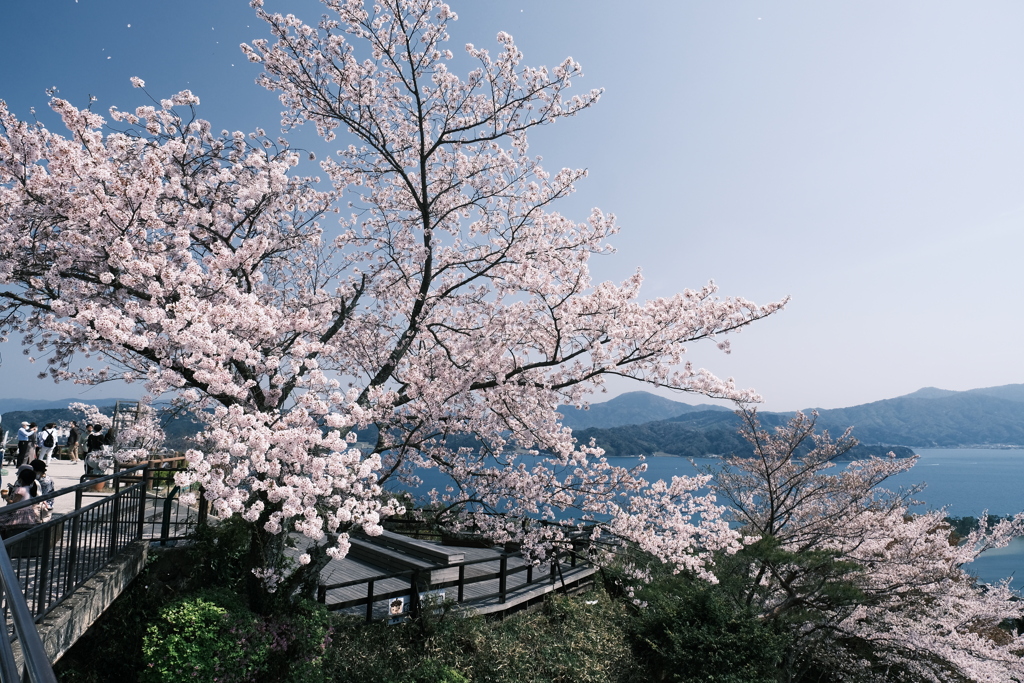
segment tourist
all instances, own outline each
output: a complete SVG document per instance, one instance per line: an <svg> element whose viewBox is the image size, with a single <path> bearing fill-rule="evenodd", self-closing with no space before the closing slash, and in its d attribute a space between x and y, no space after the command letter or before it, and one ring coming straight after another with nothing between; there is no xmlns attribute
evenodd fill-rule
<svg viewBox="0 0 1024 683"><path fill-rule="evenodd" d="M56 424L51 422L46 424L44 430L40 431L37 437L38 455L38 459L45 461L49 461L51 455L57 443L58 436L55 432Z"/></svg>
<svg viewBox="0 0 1024 683"><path fill-rule="evenodd" d="M30 435L28 447L26 454L25 460L22 464L26 464L36 458L36 451L38 431L38 425L34 422L29 422L29 435Z"/></svg>
<svg viewBox="0 0 1024 683"><path fill-rule="evenodd" d="M38 495L38 489L35 470L30 465L21 465L18 470L18 478L5 498L9 506L20 502L29 500ZM39 524L40 520L39 504L24 507L12 513L5 513L0 519L0 523L6 526Z"/></svg>
<svg viewBox="0 0 1024 683"><path fill-rule="evenodd" d="M22 422L18 434L18 451L15 464L16 467L21 466L25 461L28 455L28 450L32 440L33 436L28 422Z"/></svg>
<svg viewBox="0 0 1024 683"><path fill-rule="evenodd" d="M47 462L41 459L35 459L30 464L36 474L36 480L39 485L39 496L51 493L55 490L55 485L52 479L47 476ZM40 502L40 522L47 522L51 516L54 504L54 498Z"/></svg>
<svg viewBox="0 0 1024 683"><path fill-rule="evenodd" d="M79 452L80 436L76 422L71 422L67 440L67 448L70 459L73 462L79 462Z"/></svg>
<svg viewBox="0 0 1024 683"><path fill-rule="evenodd" d="M88 475L101 475L103 470L96 461L102 453L105 443L105 439L101 433L102 429L101 425L96 424L88 426L89 431L86 442L87 448L87 454L84 461L85 467L85 473Z"/></svg>

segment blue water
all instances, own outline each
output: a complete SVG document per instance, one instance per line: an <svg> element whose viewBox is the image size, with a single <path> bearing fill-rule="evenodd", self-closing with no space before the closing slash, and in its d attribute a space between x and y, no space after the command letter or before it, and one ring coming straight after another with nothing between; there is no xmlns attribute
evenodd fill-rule
<svg viewBox="0 0 1024 683"><path fill-rule="evenodd" d="M1003 516L1015 514L1024 510L1024 449L916 449L920 457L916 466L909 471L887 481L884 487L892 489L926 483L926 488L916 497L925 509L945 508L950 516L979 516L986 510L991 514ZM983 581L990 582L1012 576L1014 588L1024 591L1024 538L1017 538L1008 547L987 552L967 568ZM694 474L695 469L688 459L670 456L647 458L647 480L654 480ZM613 464L630 467L642 462L638 457L613 458ZM443 485L431 471L420 490L425 491L434 486ZM695 459L698 466L720 464L720 460L708 458Z"/></svg>
<svg viewBox="0 0 1024 683"><path fill-rule="evenodd" d="M1001 516L1016 514L1024 510L1024 449L915 449L919 456L917 464L909 471L888 480L883 486L892 490L924 483L926 488L915 496L924 509L945 508L949 516L979 516L984 512ZM967 568L984 582L992 582L1012 576L1014 588L1024 591L1024 538L1016 538L1007 547L986 552ZM646 459L648 466L647 478L651 480L694 473L694 469L686 459L673 457L656 457ZM714 465L721 462L713 459L697 459L697 465ZM622 458L615 461L639 463L639 458Z"/></svg>

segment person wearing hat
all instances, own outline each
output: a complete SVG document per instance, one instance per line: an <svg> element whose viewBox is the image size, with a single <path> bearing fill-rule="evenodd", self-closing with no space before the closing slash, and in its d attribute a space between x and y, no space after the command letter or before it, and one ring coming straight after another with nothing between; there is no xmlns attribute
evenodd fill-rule
<svg viewBox="0 0 1024 683"><path fill-rule="evenodd" d="M36 482L35 470L29 465L21 465L18 469L17 480L6 497L9 506L20 502L29 500L39 494ZM40 520L40 504L25 507L11 513L3 514L0 518L0 524L7 525L23 525L38 524Z"/></svg>
<svg viewBox="0 0 1024 683"><path fill-rule="evenodd" d="M31 468L35 471L36 480L39 485L39 495L42 496L51 493L55 490L55 485L52 479L47 476L47 462L41 459L35 459L30 464ZM52 498L40 503L40 522L47 522L51 516L54 503Z"/></svg>
<svg viewBox="0 0 1024 683"><path fill-rule="evenodd" d="M28 422L22 422L18 434L18 454L16 460L15 465L20 467L24 462L27 456L29 448L33 440L34 435Z"/></svg>

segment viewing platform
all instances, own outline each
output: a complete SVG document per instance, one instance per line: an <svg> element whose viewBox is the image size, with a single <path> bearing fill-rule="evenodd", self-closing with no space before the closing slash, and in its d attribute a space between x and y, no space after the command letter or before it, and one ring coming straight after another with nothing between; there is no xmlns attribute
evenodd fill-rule
<svg viewBox="0 0 1024 683"><path fill-rule="evenodd" d="M150 548L169 545L188 538L197 525L208 522L208 505L201 497L198 507L180 503L181 490L172 480L178 461L153 461L82 482L83 464L53 460L48 469L57 489L52 493L0 509L0 515L51 498L54 502L52 519L38 524L3 527L5 557L0 557L0 593L7 604L6 637L0 640L0 680L21 680L15 672L34 668L42 675L56 662L113 602L143 568ZM540 563L528 563L520 553L505 548L455 546L386 531L379 536L354 535L348 557L329 562L321 572L317 598L328 610L396 623L418 615L426 603L445 601L477 614L498 615L524 608L554 591L574 591L591 582L596 569L577 554L566 549Z"/></svg>
<svg viewBox="0 0 1024 683"><path fill-rule="evenodd" d="M367 621L400 618L415 613L422 601L449 601L478 614L500 614L521 609L556 591L572 591L592 582L596 568L571 551L563 551L539 564L528 563L519 552L507 552L499 548L453 546L408 537L386 530L380 537L353 536L350 553L343 560L333 560L322 570L318 598L329 609L363 616Z"/></svg>

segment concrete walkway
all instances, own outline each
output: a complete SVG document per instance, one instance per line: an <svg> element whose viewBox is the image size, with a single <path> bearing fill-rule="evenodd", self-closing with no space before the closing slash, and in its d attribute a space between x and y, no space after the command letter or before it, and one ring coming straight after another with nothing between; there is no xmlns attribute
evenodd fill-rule
<svg viewBox="0 0 1024 683"><path fill-rule="evenodd" d="M60 490L80 483L80 478L85 472L84 461L76 461L51 459L48 463L47 474L54 482L55 490ZM75 496L59 496L55 501L54 514L60 514L74 510ZM6 463L3 468L4 474L1 479L6 486L14 481L16 468ZM102 492L87 492L83 497L83 505L93 501L96 497L108 495L112 489Z"/></svg>

